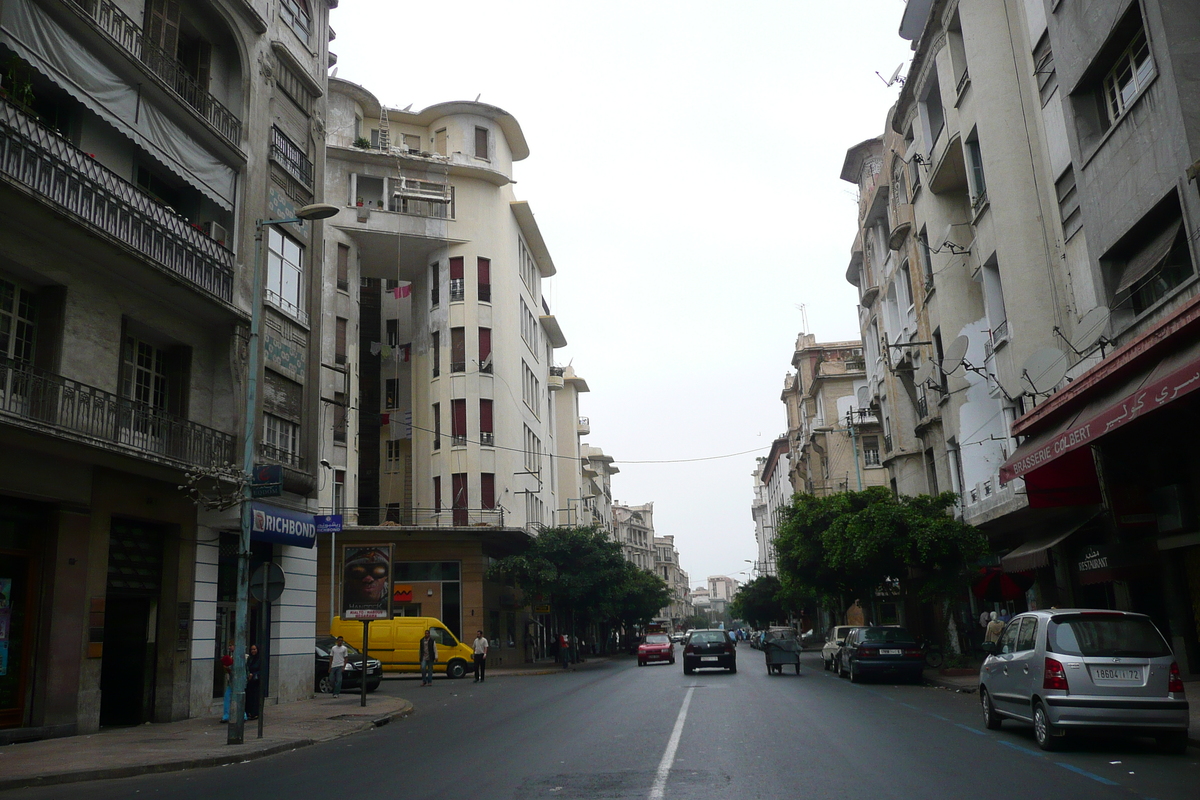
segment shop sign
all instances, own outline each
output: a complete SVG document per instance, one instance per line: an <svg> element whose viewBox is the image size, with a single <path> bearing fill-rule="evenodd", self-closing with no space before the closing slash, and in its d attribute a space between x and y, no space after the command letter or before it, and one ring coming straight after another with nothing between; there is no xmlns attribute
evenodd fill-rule
<svg viewBox="0 0 1200 800"><path fill-rule="evenodd" d="M252 540L309 548L315 547L316 542L316 527L313 516L264 504L251 502L251 536Z"/></svg>
<svg viewBox="0 0 1200 800"><path fill-rule="evenodd" d="M343 519L342 515L316 515L314 518L317 533L337 533L343 531Z"/></svg>
<svg viewBox="0 0 1200 800"><path fill-rule="evenodd" d="M1148 561L1148 555L1144 549L1127 543L1110 544L1089 546L1079 552L1076 565L1078 573L1082 576L1104 570L1111 570L1138 566Z"/></svg>
<svg viewBox="0 0 1200 800"><path fill-rule="evenodd" d="M251 497L268 497L281 496L282 492L283 470L282 465L255 465L251 485Z"/></svg>

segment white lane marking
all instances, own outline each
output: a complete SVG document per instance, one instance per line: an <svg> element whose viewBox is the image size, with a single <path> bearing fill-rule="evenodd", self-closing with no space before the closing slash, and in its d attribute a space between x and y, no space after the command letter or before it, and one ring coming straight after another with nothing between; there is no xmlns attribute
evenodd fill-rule
<svg viewBox="0 0 1200 800"><path fill-rule="evenodd" d="M656 777L649 794L649 800L660 800L664 797L665 787L681 736L686 717L695 688L691 686L687 691L665 751L657 769Z"/></svg>

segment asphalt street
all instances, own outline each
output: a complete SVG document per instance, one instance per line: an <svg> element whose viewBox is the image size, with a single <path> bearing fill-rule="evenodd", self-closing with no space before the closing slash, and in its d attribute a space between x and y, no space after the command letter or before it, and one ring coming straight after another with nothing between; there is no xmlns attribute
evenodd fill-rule
<svg viewBox="0 0 1200 800"><path fill-rule="evenodd" d="M468 680L437 680L433 688L421 690L413 680L387 680L381 691L411 698L417 709L412 716L370 732L252 762L205 770L8 792L10 798L294 798L354 797L453 800L463 797L510 800L551 798L705 800L712 798L944 798L948 800L1027 797L1195 800L1200 794L1200 751L1192 747L1184 757L1159 754L1150 740L1089 738L1072 741L1064 753L1038 751L1030 730L1008 722L998 733L983 729L975 696L923 685L853 684L821 670L817 656L806 653L801 675L768 676L760 653L742 644L737 675L711 671L684 676L680 665L637 667L633 659L621 659L584 671L534 676L497 676L477 685Z"/></svg>

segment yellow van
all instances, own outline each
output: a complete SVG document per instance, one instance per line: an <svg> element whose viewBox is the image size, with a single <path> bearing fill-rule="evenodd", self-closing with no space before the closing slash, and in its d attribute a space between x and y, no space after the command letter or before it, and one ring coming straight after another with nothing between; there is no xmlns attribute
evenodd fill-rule
<svg viewBox="0 0 1200 800"><path fill-rule="evenodd" d="M433 671L446 673L450 678L462 678L473 665L473 648L458 641L442 622L433 617L397 617L390 620L378 620L370 623L369 636L369 656L381 660L384 672L420 672L419 643L426 630L430 630L432 639L436 640L438 659ZM348 644L362 650L363 622L356 620L343 620L339 617L334 617L330 632L332 636L342 636Z"/></svg>

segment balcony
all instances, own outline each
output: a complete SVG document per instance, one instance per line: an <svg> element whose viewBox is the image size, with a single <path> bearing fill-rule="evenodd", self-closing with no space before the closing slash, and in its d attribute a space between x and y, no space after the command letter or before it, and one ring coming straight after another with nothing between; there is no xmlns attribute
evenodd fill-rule
<svg viewBox="0 0 1200 800"><path fill-rule="evenodd" d="M928 402L927 397L923 395L917 399L916 407L919 421L929 417Z"/></svg>
<svg viewBox="0 0 1200 800"><path fill-rule="evenodd" d="M449 283L450 302L461 302L465 300L465 279L451 279Z"/></svg>
<svg viewBox="0 0 1200 800"><path fill-rule="evenodd" d="M11 359L0 359L0 418L3 422L179 468L236 462L235 437L148 406Z"/></svg>
<svg viewBox="0 0 1200 800"><path fill-rule="evenodd" d="M494 436L494 432L488 431L481 431L479 434L479 442L481 446L493 447L495 443Z"/></svg>
<svg viewBox="0 0 1200 800"><path fill-rule="evenodd" d="M271 130L270 148L270 157L283 168L285 172L307 189L311 190L313 186L313 166L302 148L294 143L277 127L273 126Z"/></svg>
<svg viewBox="0 0 1200 800"><path fill-rule="evenodd" d="M467 436L464 434L451 434L451 447L466 447L467 443Z"/></svg>
<svg viewBox="0 0 1200 800"><path fill-rule="evenodd" d="M70 0L70 5L74 6L88 22L118 47L140 63L168 89L178 97L233 146L239 147L241 136L241 122L232 112L198 83L178 60L144 37L141 27L111 0Z"/></svg>
<svg viewBox="0 0 1200 800"><path fill-rule="evenodd" d="M590 434L590 419L587 417L579 417L577 425L577 434L582 436Z"/></svg>
<svg viewBox="0 0 1200 800"><path fill-rule="evenodd" d="M884 452L888 453L890 454L893 450L893 442L891 434L886 434L883 438L884 448Z"/></svg>
<svg viewBox="0 0 1200 800"><path fill-rule="evenodd" d="M5 99L0 101L0 176L92 230L131 248L168 271L228 304L233 302L234 254L169 209L39 124L25 112Z"/></svg>
<svg viewBox="0 0 1200 800"><path fill-rule="evenodd" d="M395 505L389 507L369 507L343 508L341 512L345 518L357 518L357 527L407 527L429 529L460 527L484 527L493 528L504 527L504 511L500 508L402 508Z"/></svg>

